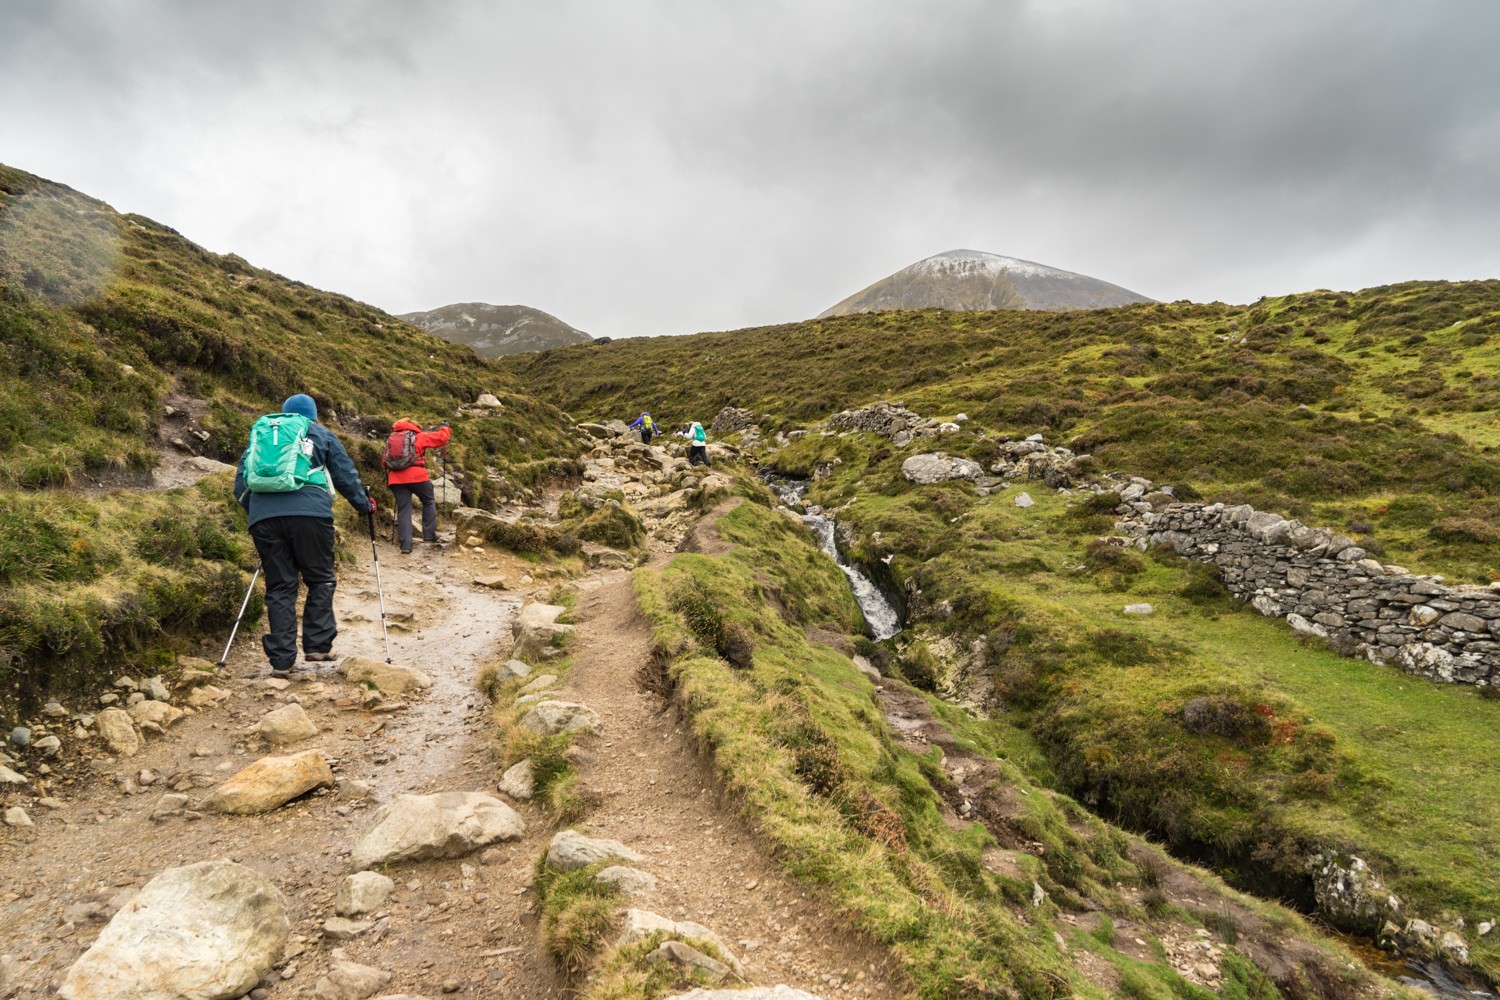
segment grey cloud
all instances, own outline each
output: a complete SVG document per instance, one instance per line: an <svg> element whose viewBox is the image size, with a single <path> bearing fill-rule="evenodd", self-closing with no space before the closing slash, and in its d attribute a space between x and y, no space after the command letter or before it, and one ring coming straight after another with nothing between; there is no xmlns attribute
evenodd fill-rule
<svg viewBox="0 0 1500 1000"><path fill-rule="evenodd" d="M159 0L19 2L0 8L0 87L0 158L163 220L210 246L399 311L479 298L536 305L596 334L683 332L803 318L914 259L960 245L1037 259L1168 298L1244 300L1263 293L1500 271L1492 234L1500 209L1500 63L1486 51L1500 26L1500 8L1475 0L1409 4L1075 0L914 2L489 3L478 0L225 4Z"/></svg>

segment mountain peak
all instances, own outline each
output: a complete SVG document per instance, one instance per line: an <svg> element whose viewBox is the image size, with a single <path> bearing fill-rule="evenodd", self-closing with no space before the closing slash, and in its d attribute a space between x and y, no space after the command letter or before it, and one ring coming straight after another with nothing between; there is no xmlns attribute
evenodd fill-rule
<svg viewBox="0 0 1500 1000"><path fill-rule="evenodd" d="M885 310L937 308L966 311L997 309L1064 310L1104 308L1153 300L1096 278L1026 260L982 251L954 249L925 258L873 284L822 313L819 318Z"/></svg>
<svg viewBox="0 0 1500 1000"><path fill-rule="evenodd" d="M592 337L550 314L524 305L495 305L479 302L452 304L428 311L403 314L398 317L422 329L452 342L466 344L482 357L490 357L544 350L557 347L591 342Z"/></svg>

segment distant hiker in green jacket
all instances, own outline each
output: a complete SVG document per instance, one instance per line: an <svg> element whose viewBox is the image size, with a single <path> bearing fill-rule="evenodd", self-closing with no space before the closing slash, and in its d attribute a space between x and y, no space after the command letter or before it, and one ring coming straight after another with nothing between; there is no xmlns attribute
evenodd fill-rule
<svg viewBox="0 0 1500 1000"><path fill-rule="evenodd" d="M285 678L296 662L298 625L296 607L300 579L308 589L302 617L302 644L306 661L334 660L331 648L338 631L333 610L335 575L333 492L335 488L361 514L373 514L377 504L365 492L352 461L335 435L317 422L316 401L304 394L296 394L284 401L281 413L262 416L252 427L249 444L239 462L234 485L235 496L248 513L248 526L265 574L268 632L262 644L274 675Z"/></svg>
<svg viewBox="0 0 1500 1000"><path fill-rule="evenodd" d="M697 465L712 466L706 451L706 433L701 423L694 421L681 435L689 440L689 453L688 457L690 465Z"/></svg>
<svg viewBox="0 0 1500 1000"><path fill-rule="evenodd" d="M643 444L649 445L652 439L658 432L656 423L649 413L643 411L639 417L628 426L632 429L639 429L641 438Z"/></svg>

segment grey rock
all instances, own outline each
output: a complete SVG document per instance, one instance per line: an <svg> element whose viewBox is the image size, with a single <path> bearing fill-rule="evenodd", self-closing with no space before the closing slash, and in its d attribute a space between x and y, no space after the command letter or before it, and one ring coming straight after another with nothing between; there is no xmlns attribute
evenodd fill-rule
<svg viewBox="0 0 1500 1000"><path fill-rule="evenodd" d="M512 798L521 801L528 801L534 796L534 778L532 761L528 759L519 762L506 770L499 779L498 790Z"/></svg>
<svg viewBox="0 0 1500 1000"><path fill-rule="evenodd" d="M1014 505L1019 508L1029 508L1035 505L1034 499L1026 492L1022 492L1014 498Z"/></svg>
<svg viewBox="0 0 1500 1000"><path fill-rule="evenodd" d="M3 821L5 825L15 828L26 828L33 827L34 823L24 808L20 806L13 806L6 809L3 814Z"/></svg>
<svg viewBox="0 0 1500 1000"><path fill-rule="evenodd" d="M615 886L622 894L633 896L653 892L657 887L657 879L649 873L633 868L615 865L604 868L594 877L597 881Z"/></svg>
<svg viewBox="0 0 1500 1000"><path fill-rule="evenodd" d="M335 914L346 917L358 916L378 910L386 903L395 887L394 880L384 875L369 871L361 871L348 876L341 885L334 902Z"/></svg>
<svg viewBox="0 0 1500 1000"><path fill-rule="evenodd" d="M600 861L615 860L638 862L646 860L643 856L617 841L605 839L595 839L586 837L573 830L564 830L555 835L548 848L547 861L551 866L565 871L579 869Z"/></svg>
<svg viewBox="0 0 1500 1000"><path fill-rule="evenodd" d="M69 969L58 994L69 1000L178 1000L189 997L211 1000L242 996L254 988L283 955L291 932L284 896L264 875L231 861L212 861L171 869L156 876L111 920L85 954Z"/></svg>
<svg viewBox="0 0 1500 1000"><path fill-rule="evenodd" d="M320 1000L363 1000L376 994L390 982L392 975L389 971L351 961L342 949L333 949L331 956L329 972L318 980L314 987L314 996Z"/></svg>
<svg viewBox="0 0 1500 1000"><path fill-rule="evenodd" d="M0 786L9 785L21 786L29 783L27 778L18 773L6 766L0 764Z"/></svg>
<svg viewBox="0 0 1500 1000"><path fill-rule="evenodd" d="M597 733L603 730L603 721L593 710L582 704L548 699L537 704L521 719L520 726L535 732L550 734L585 730Z"/></svg>
<svg viewBox="0 0 1500 1000"><path fill-rule="evenodd" d="M753 987L742 989L719 989L697 988L684 993L677 993L665 998L665 1000L823 1000L819 996L785 985L779 984L772 987Z"/></svg>
<svg viewBox="0 0 1500 1000"><path fill-rule="evenodd" d="M902 474L909 481L920 484L930 484L958 479L973 481L983 475L984 471L979 464L967 459L952 457L940 452L919 454L908 457L902 464Z"/></svg>
<svg viewBox="0 0 1500 1000"><path fill-rule="evenodd" d="M1137 603L1124 606L1123 612L1127 614L1138 615L1149 615L1153 613L1154 609L1152 605L1148 603Z"/></svg>
<svg viewBox="0 0 1500 1000"><path fill-rule="evenodd" d="M525 832L524 820L500 800L481 793L453 791L428 795L399 795L375 813L369 827L354 848L350 863L357 870L365 870L381 864L423 859L460 857L492 843L520 838Z"/></svg>

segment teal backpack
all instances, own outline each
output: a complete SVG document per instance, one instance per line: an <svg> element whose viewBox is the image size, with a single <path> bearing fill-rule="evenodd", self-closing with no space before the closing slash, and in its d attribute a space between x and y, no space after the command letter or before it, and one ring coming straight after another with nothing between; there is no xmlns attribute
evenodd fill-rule
<svg viewBox="0 0 1500 1000"><path fill-rule="evenodd" d="M245 470L245 484L251 493L283 493L294 492L308 485L316 485L328 490L328 479L324 467L312 467L314 447L308 433L311 422L301 414L279 413L262 416L256 421L251 430Z"/></svg>

